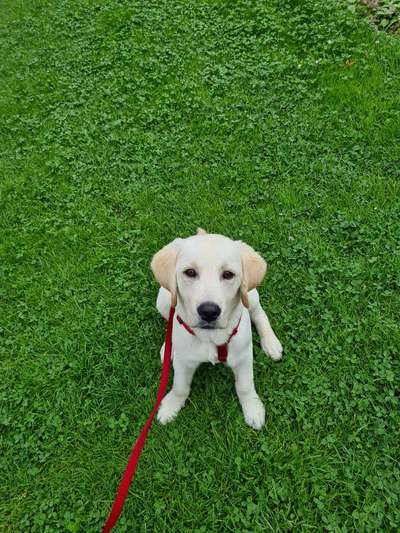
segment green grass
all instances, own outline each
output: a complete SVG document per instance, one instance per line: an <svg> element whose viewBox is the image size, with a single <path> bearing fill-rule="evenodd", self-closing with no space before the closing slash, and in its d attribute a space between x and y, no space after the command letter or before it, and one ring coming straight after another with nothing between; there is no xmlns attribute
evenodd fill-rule
<svg viewBox="0 0 400 533"><path fill-rule="evenodd" d="M400 522L399 413L400 212L399 151L400 39L373 32L368 22L337 1L179 1L87 0L1 0L0 171L0 435L1 442L0 531L98 531L107 514L132 445L154 402L160 370L159 350L165 327L155 308L157 288L148 266L153 253L174 237L191 235L198 225L249 242L266 257L270 270L259 293L286 351L282 364L273 364L255 345L255 379L267 409L267 425L260 434L245 426L228 369L203 365L196 375L190 400L173 425L153 427L117 531L165 532L360 531L396 531Z"/></svg>

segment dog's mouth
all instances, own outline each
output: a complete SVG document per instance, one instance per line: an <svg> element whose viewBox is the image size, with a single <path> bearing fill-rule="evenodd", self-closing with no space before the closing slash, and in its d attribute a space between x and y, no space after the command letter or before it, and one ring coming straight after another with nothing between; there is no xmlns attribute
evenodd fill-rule
<svg viewBox="0 0 400 533"><path fill-rule="evenodd" d="M216 324L217 323L200 322L199 324L195 326L196 328L204 330L214 330L225 329L220 327Z"/></svg>

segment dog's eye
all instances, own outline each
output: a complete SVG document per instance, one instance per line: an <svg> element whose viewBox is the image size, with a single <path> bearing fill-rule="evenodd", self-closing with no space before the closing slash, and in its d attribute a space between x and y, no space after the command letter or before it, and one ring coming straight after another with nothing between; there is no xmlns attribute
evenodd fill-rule
<svg viewBox="0 0 400 533"><path fill-rule="evenodd" d="M187 277L194 278L198 275L197 274L195 270L191 268L184 270L184 273Z"/></svg>
<svg viewBox="0 0 400 533"><path fill-rule="evenodd" d="M223 279L227 280L231 280L235 275L233 272L229 271L224 271L222 275Z"/></svg>

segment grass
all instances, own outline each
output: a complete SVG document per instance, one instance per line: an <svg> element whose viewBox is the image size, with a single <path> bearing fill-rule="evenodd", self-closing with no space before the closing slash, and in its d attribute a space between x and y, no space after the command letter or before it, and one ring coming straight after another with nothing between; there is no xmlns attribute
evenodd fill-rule
<svg viewBox="0 0 400 533"><path fill-rule="evenodd" d="M372 30L368 22L335 0L206 2L98 0L5 0L1 1L0 169L0 345L1 531L99 531L108 512L131 447L154 401L160 369L159 352L165 325L154 309L157 287L148 268L152 254L173 237L191 235L198 225L249 242L267 258L269 271L260 293L286 353L282 364L274 364L255 346L255 382L267 409L267 425L260 434L245 427L229 370L204 366L197 373L189 403L172 425L153 427L117 531L163 532L278 531L396 531L400 522L399 414L399 361L400 261L399 148L400 40Z"/></svg>

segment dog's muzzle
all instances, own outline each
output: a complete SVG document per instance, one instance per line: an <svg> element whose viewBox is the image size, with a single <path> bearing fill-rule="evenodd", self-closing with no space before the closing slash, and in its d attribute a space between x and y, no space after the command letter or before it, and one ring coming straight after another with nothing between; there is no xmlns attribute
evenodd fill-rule
<svg viewBox="0 0 400 533"><path fill-rule="evenodd" d="M202 321L205 322L204 327L212 326L210 325L217 320L221 313L221 309L218 305L213 302L205 302L198 306L197 311Z"/></svg>

